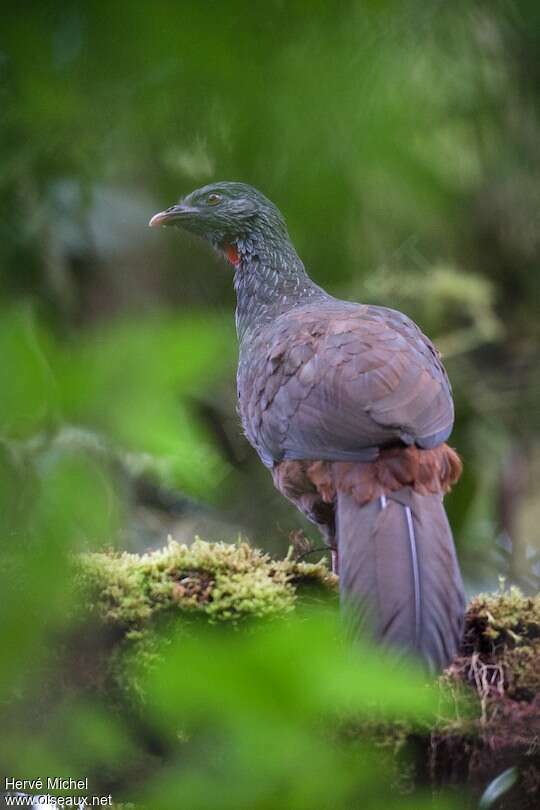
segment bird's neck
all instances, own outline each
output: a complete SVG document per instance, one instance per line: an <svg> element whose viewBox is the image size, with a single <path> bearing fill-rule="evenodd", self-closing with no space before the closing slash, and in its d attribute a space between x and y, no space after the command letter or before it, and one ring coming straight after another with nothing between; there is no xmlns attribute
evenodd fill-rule
<svg viewBox="0 0 540 810"><path fill-rule="evenodd" d="M229 261L235 266L234 284L237 297L236 322L238 335L240 342L247 340L261 327L273 321L281 314L296 306L318 298L329 298L327 294L310 279L302 262L289 239L279 238L266 235L253 234L248 237L227 245L225 251Z"/></svg>

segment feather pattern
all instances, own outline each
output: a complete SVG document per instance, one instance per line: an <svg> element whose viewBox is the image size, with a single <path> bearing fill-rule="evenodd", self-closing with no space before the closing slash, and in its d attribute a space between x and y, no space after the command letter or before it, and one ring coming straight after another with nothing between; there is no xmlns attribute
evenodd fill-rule
<svg viewBox="0 0 540 810"><path fill-rule="evenodd" d="M246 435L268 467L284 459L322 459L336 461L362 460L373 456L373 450L396 442L430 447L445 441L453 425L453 407L448 378L433 346L410 319L400 313L385 308L338 301L316 289L308 300L276 314L273 320L249 332L249 339L241 340L238 382L240 412Z"/></svg>
<svg viewBox="0 0 540 810"><path fill-rule="evenodd" d="M355 633L365 632L366 626L373 637L387 645L418 653L431 670L439 670L450 664L460 644L465 599L451 534L440 495L419 495L407 487L385 497L386 507L381 499L361 506L350 495L337 491L337 527L341 599L350 624Z"/></svg>

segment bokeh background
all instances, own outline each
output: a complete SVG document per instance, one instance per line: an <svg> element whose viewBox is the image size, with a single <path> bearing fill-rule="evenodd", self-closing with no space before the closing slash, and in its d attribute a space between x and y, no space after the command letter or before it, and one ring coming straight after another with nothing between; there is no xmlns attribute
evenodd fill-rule
<svg viewBox="0 0 540 810"><path fill-rule="evenodd" d="M110 546L135 550L162 545L168 532L188 543L196 533L209 540L233 540L240 534L279 557L286 552L292 531L303 528L316 541L314 533L279 495L241 434L235 411L234 299L230 269L201 244L180 232L147 229L148 218L197 186L219 179L241 180L259 187L282 209L297 248L312 276L337 296L391 306L411 315L441 348L454 387L457 421L452 441L463 457L466 472L447 503L469 591L496 587L500 576L531 590L539 587L540 270L540 4L507 0L342 0L338 2L155 0L58 0L5 6L0 31L0 497L6 604L2 648L13 651L3 669L6 683L16 684L29 660L40 660L72 602L64 583L72 550Z"/></svg>

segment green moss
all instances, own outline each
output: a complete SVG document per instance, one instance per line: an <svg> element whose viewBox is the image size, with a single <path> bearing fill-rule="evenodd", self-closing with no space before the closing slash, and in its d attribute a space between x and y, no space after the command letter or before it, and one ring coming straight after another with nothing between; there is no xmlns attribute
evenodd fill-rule
<svg viewBox="0 0 540 810"><path fill-rule="evenodd" d="M137 703L144 698L143 680L148 671L159 664L169 633L155 632L157 619L171 620L189 632L197 632L192 620L198 618L211 623L227 622L235 625L250 620L285 616L295 609L297 604L334 596L337 592L337 578L331 574L323 561L314 564L295 561L290 553L284 560L276 561L244 542L236 544L210 543L197 539L190 546L180 545L172 540L162 549L144 555L109 552L85 554L79 560L79 585L85 610L99 621L120 631L113 649L109 650L104 678L105 688L112 683Z"/></svg>
<svg viewBox="0 0 540 810"><path fill-rule="evenodd" d="M297 594L307 585L316 585L324 592L336 591L337 581L323 562L312 564L294 561L290 556L281 561L276 561L244 542L236 544L210 543L198 539L189 547L170 541L163 549L142 555L123 553L99 553L83 555L80 565L80 583L89 609L106 622L118 623L130 629L142 628L157 614L167 610L182 614L202 614L212 621L239 621L246 618L259 618L287 613L294 609Z"/></svg>
<svg viewBox="0 0 540 810"><path fill-rule="evenodd" d="M169 620L176 631L194 634L201 630L196 618L213 623L226 622L239 625L253 619L283 618L306 602L336 596L337 580L322 562L312 564L294 561L292 553L278 562L243 542L233 545L196 540L190 547L171 542L161 550L142 555L109 552L84 555L79 564L80 593L89 613L117 631L112 648L107 648L103 688L128 699L131 712L144 711L147 674L163 662L163 649L170 643ZM406 785L417 777L411 771L408 757L413 751L421 762L428 762L433 780L445 779L449 762L454 762L459 781L485 785L486 779L522 759L525 767L533 767L530 752L537 750L540 729L540 596L528 597L514 589L475 596L468 605L462 653L439 679L441 696L438 720L425 727L403 723L389 727L363 720L360 730L352 724L349 735L370 735L389 751L389 761L395 762L397 777Z"/></svg>
<svg viewBox="0 0 540 810"><path fill-rule="evenodd" d="M536 639L529 644L519 646L512 650L507 650L504 658L506 694L511 698L532 701L540 692L540 640Z"/></svg>
<svg viewBox="0 0 540 810"><path fill-rule="evenodd" d="M540 724L540 703L537 699L540 688L540 594L530 598L514 587L491 594L479 594L471 600L467 609L463 649L461 654L441 679L442 688L454 690L455 706L455 717L442 724L447 732L464 734L473 730L480 745L487 740L501 750L530 743L536 738ZM463 711L467 703L469 712Z"/></svg>
<svg viewBox="0 0 540 810"><path fill-rule="evenodd" d="M502 590L494 594L480 594L471 600L467 613L466 644L474 650L481 651L494 650L501 645L513 647L540 637L540 594L533 597L527 597L517 588L513 587L506 591Z"/></svg>
<svg viewBox="0 0 540 810"><path fill-rule="evenodd" d="M540 595L526 597L517 587L491 595L482 594L472 599L467 613L466 650L468 657L465 661L464 673L475 685L480 696L483 710L482 715L485 722L498 713L501 701L533 701L540 688Z"/></svg>
<svg viewBox="0 0 540 810"><path fill-rule="evenodd" d="M99 620L119 627L125 640L130 642L130 658L138 657L144 669L159 659L152 628L157 617L164 616L189 620L198 617L210 622L229 622L237 624L247 620L284 616L294 610L299 603L323 598L337 591L337 580L322 561L314 564L295 561L290 553L284 560L276 561L244 542L236 544L210 543L198 539L188 546L171 541L162 549L142 555L110 552L83 555L79 565L79 576L83 599L88 608ZM450 711L441 712L439 728L454 732L460 728L470 730L478 718L484 726L497 711L500 700L533 700L540 688L540 596L528 597L515 588L492 594L479 594L470 601L466 616L465 637L462 654L439 682ZM121 643L117 651L119 663L127 650Z"/></svg>

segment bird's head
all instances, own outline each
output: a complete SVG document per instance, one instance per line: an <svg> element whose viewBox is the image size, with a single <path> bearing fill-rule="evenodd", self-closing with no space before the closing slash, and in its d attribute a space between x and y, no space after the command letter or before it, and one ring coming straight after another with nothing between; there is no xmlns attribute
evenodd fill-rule
<svg viewBox="0 0 540 810"><path fill-rule="evenodd" d="M287 231L283 217L275 205L259 191L247 184L236 182L219 182L198 189L190 193L177 204L153 216L149 223L150 227L167 226L175 226L191 232L208 241L215 247L225 252L231 262L235 265L239 260L237 250L239 244L251 238L288 239Z"/></svg>

